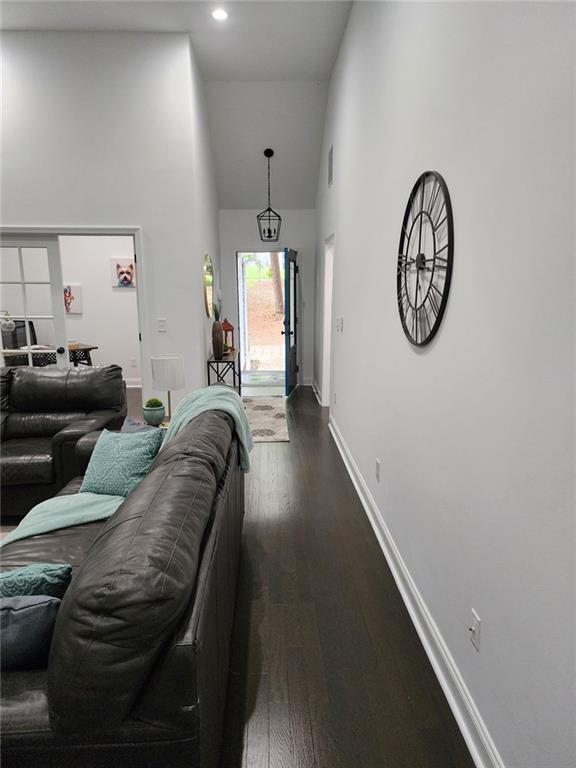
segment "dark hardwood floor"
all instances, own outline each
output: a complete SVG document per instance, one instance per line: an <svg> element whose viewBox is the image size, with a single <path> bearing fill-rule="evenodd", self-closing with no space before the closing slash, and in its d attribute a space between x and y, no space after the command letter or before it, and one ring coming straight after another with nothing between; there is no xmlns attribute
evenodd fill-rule
<svg viewBox="0 0 576 768"><path fill-rule="evenodd" d="M329 432L325 410L318 406L310 387L296 391L288 407L291 443L256 444L252 456L252 471L247 477L246 511L221 767L231 768L473 768L472 761L402 601L384 557Z"/></svg>

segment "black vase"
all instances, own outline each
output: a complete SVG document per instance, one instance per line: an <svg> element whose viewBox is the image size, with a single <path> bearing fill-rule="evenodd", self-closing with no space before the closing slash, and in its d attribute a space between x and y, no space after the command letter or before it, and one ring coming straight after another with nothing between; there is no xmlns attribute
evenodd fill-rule
<svg viewBox="0 0 576 768"><path fill-rule="evenodd" d="M213 355L216 360L221 360L223 357L223 332L222 323L219 321L214 321L212 328L212 343Z"/></svg>

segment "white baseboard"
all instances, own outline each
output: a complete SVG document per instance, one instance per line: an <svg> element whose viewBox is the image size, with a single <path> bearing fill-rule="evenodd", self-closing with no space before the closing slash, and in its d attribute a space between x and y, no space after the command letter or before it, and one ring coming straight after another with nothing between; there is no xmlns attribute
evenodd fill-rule
<svg viewBox="0 0 576 768"><path fill-rule="evenodd" d="M304 377L302 381L302 385L305 386L311 386L313 385L313 381L311 377Z"/></svg>
<svg viewBox="0 0 576 768"><path fill-rule="evenodd" d="M141 379L137 378L125 378L125 383L127 388L141 388L142 384Z"/></svg>
<svg viewBox="0 0 576 768"><path fill-rule="evenodd" d="M505 768L504 763L478 710L457 666L398 549L379 509L335 421L331 416L329 424L330 430L388 563L421 641L450 706L477 768Z"/></svg>
<svg viewBox="0 0 576 768"><path fill-rule="evenodd" d="M320 391L316 381L312 379L312 388L318 402L321 407L323 407L323 403L321 397Z"/></svg>

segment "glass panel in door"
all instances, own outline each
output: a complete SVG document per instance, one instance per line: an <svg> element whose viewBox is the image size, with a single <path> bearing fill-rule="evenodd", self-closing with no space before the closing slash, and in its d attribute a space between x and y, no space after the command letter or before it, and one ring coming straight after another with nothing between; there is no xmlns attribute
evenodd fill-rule
<svg viewBox="0 0 576 768"><path fill-rule="evenodd" d="M27 365L37 366L56 365L62 367L69 367L69 356L66 338L62 275L57 237L0 234L0 315L1 349L4 364L12 366Z"/></svg>

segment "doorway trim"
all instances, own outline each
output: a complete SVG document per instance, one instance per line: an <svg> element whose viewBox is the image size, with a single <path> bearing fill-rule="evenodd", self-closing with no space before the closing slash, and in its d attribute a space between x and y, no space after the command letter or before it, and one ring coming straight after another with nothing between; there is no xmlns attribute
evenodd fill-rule
<svg viewBox="0 0 576 768"><path fill-rule="evenodd" d="M146 310L146 303L144 299L146 292L146 277L142 228L138 226L67 226L49 225L45 226L15 225L0 226L0 235L18 236L23 235L42 235L56 237L69 235L74 236L133 236L134 254L137 265L137 304L141 368L142 390L149 386L146 363L151 358L150 339L150 318Z"/></svg>
<svg viewBox="0 0 576 768"><path fill-rule="evenodd" d="M333 233L324 241L323 264L323 296L322 337L323 341L321 369L322 373L321 396L322 405L330 407L332 403L333 377L333 354L334 350L333 335L334 320L333 315L334 254L335 244L335 238Z"/></svg>

